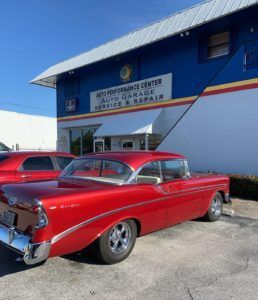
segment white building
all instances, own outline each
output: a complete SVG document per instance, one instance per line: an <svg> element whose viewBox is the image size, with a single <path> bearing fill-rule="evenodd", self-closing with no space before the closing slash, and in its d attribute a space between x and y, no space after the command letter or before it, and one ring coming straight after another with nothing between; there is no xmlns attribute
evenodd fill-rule
<svg viewBox="0 0 258 300"><path fill-rule="evenodd" d="M56 118L47 117L43 116L39 116L24 114L2 110L0 110L0 141L10 148L14 150L47 150L52 151L56 150L57 130Z"/></svg>

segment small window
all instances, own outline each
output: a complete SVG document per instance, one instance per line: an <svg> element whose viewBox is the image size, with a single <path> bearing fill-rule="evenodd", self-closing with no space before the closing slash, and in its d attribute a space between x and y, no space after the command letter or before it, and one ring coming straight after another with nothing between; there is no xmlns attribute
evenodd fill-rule
<svg viewBox="0 0 258 300"><path fill-rule="evenodd" d="M54 170L54 167L51 158L49 157L39 156L41 157L33 157L27 158L24 162L22 166L22 170L43 170Z"/></svg>
<svg viewBox="0 0 258 300"><path fill-rule="evenodd" d="M169 160L167 161L161 161L161 170L162 174L163 182L165 182L186 177L187 175L186 165L185 165L183 160Z"/></svg>
<svg viewBox="0 0 258 300"><path fill-rule="evenodd" d="M74 158L68 157L64 157L58 156L60 157L55 157L57 162L58 168L60 170L64 170L70 163L73 159Z"/></svg>
<svg viewBox="0 0 258 300"><path fill-rule="evenodd" d="M134 142L132 141L123 141L122 144L122 149L125 150L133 150L134 146Z"/></svg>
<svg viewBox="0 0 258 300"><path fill-rule="evenodd" d="M137 183L150 183L157 184L161 183L161 178L159 162L155 161L145 165L141 171L139 173L137 177Z"/></svg>
<svg viewBox="0 0 258 300"><path fill-rule="evenodd" d="M209 59L218 57L229 54L229 50L230 50L229 46L229 42L230 36L229 32L224 32L219 34L213 35L208 38L208 42L207 57Z"/></svg>

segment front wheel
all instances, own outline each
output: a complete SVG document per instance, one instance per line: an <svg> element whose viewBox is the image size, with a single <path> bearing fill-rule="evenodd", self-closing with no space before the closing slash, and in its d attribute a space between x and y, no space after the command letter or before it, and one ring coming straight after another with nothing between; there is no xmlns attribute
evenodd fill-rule
<svg viewBox="0 0 258 300"><path fill-rule="evenodd" d="M94 252L97 258L102 261L108 264L114 264L119 262L123 260L129 256L135 244L136 239L137 235L137 226L133 220L124 220L126 221L121 221L116 224L105 232L101 236L95 243Z"/></svg>
<svg viewBox="0 0 258 300"><path fill-rule="evenodd" d="M212 222L219 220L222 214L223 208L223 199L220 193L216 193L211 202L211 204L204 218L209 221Z"/></svg>

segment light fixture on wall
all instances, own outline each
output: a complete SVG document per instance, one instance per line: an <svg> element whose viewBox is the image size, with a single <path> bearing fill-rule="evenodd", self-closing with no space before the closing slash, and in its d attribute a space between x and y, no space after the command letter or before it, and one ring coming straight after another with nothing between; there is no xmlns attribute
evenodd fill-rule
<svg viewBox="0 0 258 300"><path fill-rule="evenodd" d="M190 32L188 31L185 32L183 33L184 32L180 33L180 37L182 37L182 38L186 36L189 36L190 34Z"/></svg>
<svg viewBox="0 0 258 300"><path fill-rule="evenodd" d="M253 33L255 32L255 27L253 25L250 29L250 32Z"/></svg>

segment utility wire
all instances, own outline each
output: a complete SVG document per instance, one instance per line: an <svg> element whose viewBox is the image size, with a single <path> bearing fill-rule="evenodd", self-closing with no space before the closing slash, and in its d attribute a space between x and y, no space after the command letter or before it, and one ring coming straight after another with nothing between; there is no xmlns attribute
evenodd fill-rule
<svg viewBox="0 0 258 300"><path fill-rule="evenodd" d="M33 106L26 105L13 103L5 101L0 101L0 104L10 105L19 107L32 109L37 110L44 111L55 112L55 110L51 110L51 109L44 108Z"/></svg>
<svg viewBox="0 0 258 300"><path fill-rule="evenodd" d="M2 41L1 40L0 45L1 45L17 51L24 53L28 55L31 55L45 60L46 62L51 63L52 63L52 60L51 59L46 57L42 55L26 49L15 46Z"/></svg>

